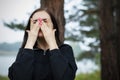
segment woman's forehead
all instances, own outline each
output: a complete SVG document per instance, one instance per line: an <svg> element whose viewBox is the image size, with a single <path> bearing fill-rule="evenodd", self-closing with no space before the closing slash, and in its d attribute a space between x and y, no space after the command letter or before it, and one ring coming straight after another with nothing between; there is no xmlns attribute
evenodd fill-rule
<svg viewBox="0 0 120 80"><path fill-rule="evenodd" d="M34 19L32 20L40 18L45 19L50 19L50 17L48 13L44 11L39 11L35 13L34 14L32 17Z"/></svg>

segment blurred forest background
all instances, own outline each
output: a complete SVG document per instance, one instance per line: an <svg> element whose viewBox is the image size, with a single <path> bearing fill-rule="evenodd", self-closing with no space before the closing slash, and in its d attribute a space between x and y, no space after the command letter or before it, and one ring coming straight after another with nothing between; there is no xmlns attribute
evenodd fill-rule
<svg viewBox="0 0 120 80"><path fill-rule="evenodd" d="M58 1L55 3L53 2L53 4L55 4L60 3L63 1L64 8L63 9L64 11L65 21L63 20L64 25L65 23L65 33L63 29L62 29L64 33L64 37L65 41L64 42L69 44L73 47L74 53L78 67L78 69L75 80L119 80L119 61L118 57L119 55L118 53L120 52L119 49L120 45L118 44L119 36L115 36L118 35L119 28L117 27L119 22L118 19L120 15L117 13L120 13L118 6L119 6L117 2L118 0L72 0L48 0L50 1ZM16 53L20 46L21 42L17 42L13 44L3 43L0 44L0 55L4 55L8 52L10 51L13 52L12 55ZM16 31L25 29L26 23L24 20L23 23L17 23L17 20L15 20L8 23L7 22L3 22L4 25ZM89 70L85 72L80 69L81 62L85 64L87 64L82 67L91 66L92 64L92 68L89 68ZM0 76L0 80L7 80L9 79L3 76ZM47 0L42 0L43 2L46 1L47 3ZM90 62L91 64L88 63Z"/></svg>

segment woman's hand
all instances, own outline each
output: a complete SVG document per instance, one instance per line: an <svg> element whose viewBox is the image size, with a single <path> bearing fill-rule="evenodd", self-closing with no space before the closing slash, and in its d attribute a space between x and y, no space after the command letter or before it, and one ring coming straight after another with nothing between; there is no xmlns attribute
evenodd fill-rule
<svg viewBox="0 0 120 80"><path fill-rule="evenodd" d="M41 30L42 30L44 37L46 41L49 46L50 50L53 49L54 49L58 48L55 37L55 33L56 29L53 29L53 25L49 20L48 18L45 22L43 20L42 23Z"/></svg>
<svg viewBox="0 0 120 80"><path fill-rule="evenodd" d="M27 34L28 32L28 37L27 44L26 42L25 48L33 49L33 47L37 39L38 35L38 34L40 27L38 20L35 22L31 17L30 24L30 30L26 30Z"/></svg>

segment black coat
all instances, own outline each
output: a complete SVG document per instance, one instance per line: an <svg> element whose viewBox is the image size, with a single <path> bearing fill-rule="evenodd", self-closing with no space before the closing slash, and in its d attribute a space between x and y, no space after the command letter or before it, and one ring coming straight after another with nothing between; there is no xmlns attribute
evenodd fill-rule
<svg viewBox="0 0 120 80"><path fill-rule="evenodd" d="M49 50L48 49L45 53L45 51L41 49L20 49L17 56L16 60L9 69L9 75L8 75L10 80L74 80L75 76L75 75L77 68L74 57L72 49L69 45L63 44L65 45L60 46L59 49Z"/></svg>

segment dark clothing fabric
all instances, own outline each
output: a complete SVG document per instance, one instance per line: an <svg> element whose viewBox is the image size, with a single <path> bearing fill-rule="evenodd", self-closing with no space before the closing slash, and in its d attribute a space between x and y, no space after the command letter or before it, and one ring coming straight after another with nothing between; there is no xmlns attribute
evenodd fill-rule
<svg viewBox="0 0 120 80"><path fill-rule="evenodd" d="M60 46L59 49L57 49L49 50L45 51L41 49L20 49L18 53L17 57L15 61L9 69L9 75L8 75L10 80L74 80L75 76L75 75L77 68L74 57L72 49L69 45L64 44Z"/></svg>

